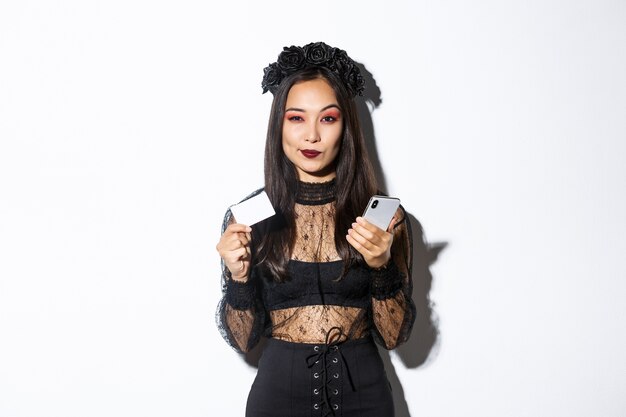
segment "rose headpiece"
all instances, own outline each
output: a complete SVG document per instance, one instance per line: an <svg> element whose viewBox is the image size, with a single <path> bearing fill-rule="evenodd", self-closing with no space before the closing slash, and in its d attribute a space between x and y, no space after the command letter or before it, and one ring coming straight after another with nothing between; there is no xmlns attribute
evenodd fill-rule
<svg viewBox="0 0 626 417"><path fill-rule="evenodd" d="M262 83L263 93L270 91L273 95L284 78L302 69L317 66L324 67L335 73L344 84L352 96L361 95L364 88L364 80L358 67L345 51L328 45L323 42L309 43L303 47L294 46L284 47L276 62L271 64L265 68Z"/></svg>

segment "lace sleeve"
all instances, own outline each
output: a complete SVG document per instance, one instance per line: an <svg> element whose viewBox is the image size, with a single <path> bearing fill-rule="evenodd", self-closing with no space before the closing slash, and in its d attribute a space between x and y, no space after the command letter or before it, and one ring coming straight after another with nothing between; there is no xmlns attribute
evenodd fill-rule
<svg viewBox="0 0 626 417"><path fill-rule="evenodd" d="M259 285L260 281L257 277L256 268L252 269L249 279L246 283L241 283L231 279L230 272L225 266L222 259L221 265L222 273L221 279L223 296L218 305L216 316L217 326L226 342L239 352L246 352L253 348L258 342L264 326L264 312ZM222 234L228 225L234 222L230 208L226 213L222 226Z"/></svg>
<svg viewBox="0 0 626 417"><path fill-rule="evenodd" d="M373 333L378 343L387 349L392 349L408 340L415 318L415 306L412 300L412 243L410 222L404 209L400 206L401 219L394 229L394 238L391 250L392 254L390 262L384 268L371 270L372 277L371 286L372 319L374 326Z"/></svg>

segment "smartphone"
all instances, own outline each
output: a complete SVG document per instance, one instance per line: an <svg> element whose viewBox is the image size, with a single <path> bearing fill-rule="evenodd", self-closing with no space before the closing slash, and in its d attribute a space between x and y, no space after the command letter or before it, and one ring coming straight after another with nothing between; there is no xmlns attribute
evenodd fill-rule
<svg viewBox="0 0 626 417"><path fill-rule="evenodd" d="M386 231L400 204L400 200L397 198L378 195L374 195L370 199L362 217L371 223Z"/></svg>

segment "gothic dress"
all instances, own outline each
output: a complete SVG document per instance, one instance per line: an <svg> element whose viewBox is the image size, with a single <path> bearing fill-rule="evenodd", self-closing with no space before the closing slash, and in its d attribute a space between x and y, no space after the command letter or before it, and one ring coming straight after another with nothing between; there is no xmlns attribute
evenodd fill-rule
<svg viewBox="0 0 626 417"><path fill-rule="evenodd" d="M403 217L395 227L391 261L384 267L375 270L362 263L351 266L342 278L343 262L338 256L334 242L335 184L333 180L325 183L299 183L296 198L296 240L288 266L289 280L278 283L259 267L252 268L248 282L242 283L230 279L229 271L223 267L222 280L224 296L218 306L217 316L218 326L226 341L238 352L247 352L257 344L261 336L269 337L258 365L258 373L248 396L246 417L310 417L337 416L384 417L393 416L393 404L390 387L375 342L391 350L408 339L415 317L415 307L411 299L412 284L411 279L412 253L410 223L401 207ZM234 220L229 210L225 217L223 229Z"/></svg>

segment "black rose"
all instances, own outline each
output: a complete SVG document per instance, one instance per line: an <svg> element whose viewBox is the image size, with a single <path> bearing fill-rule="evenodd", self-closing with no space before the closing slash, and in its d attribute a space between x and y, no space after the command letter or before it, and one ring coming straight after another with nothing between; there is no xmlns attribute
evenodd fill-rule
<svg viewBox="0 0 626 417"><path fill-rule="evenodd" d="M283 75L280 69L276 63L271 63L268 67L264 68L264 74L262 82L263 93L265 93L269 90L273 93L279 84L283 77Z"/></svg>
<svg viewBox="0 0 626 417"><path fill-rule="evenodd" d="M315 65L320 65L325 63L332 59L335 49L322 42L317 42L306 45L304 48L307 63Z"/></svg>
<svg viewBox="0 0 626 417"><path fill-rule="evenodd" d="M346 85L351 91L354 96L358 95L362 95L362 90L363 92L365 82L360 72L359 68L353 65L349 72L343 74L343 78Z"/></svg>
<svg viewBox="0 0 626 417"><path fill-rule="evenodd" d="M338 73L349 72L349 70L354 63L348 56L346 52L340 49L336 49L334 55L333 60L331 63L332 66L331 69L338 72Z"/></svg>
<svg viewBox="0 0 626 417"><path fill-rule="evenodd" d="M301 47L295 46L289 47L284 47L281 53L278 58L277 63L281 70L286 73L292 72L299 69L303 66L305 60L305 56L304 51Z"/></svg>
<svg viewBox="0 0 626 417"><path fill-rule="evenodd" d="M339 53L339 59L337 59L337 53L333 62L333 68L330 68L334 71L343 79L345 79L355 66L354 61L353 61L345 55L345 59Z"/></svg>

